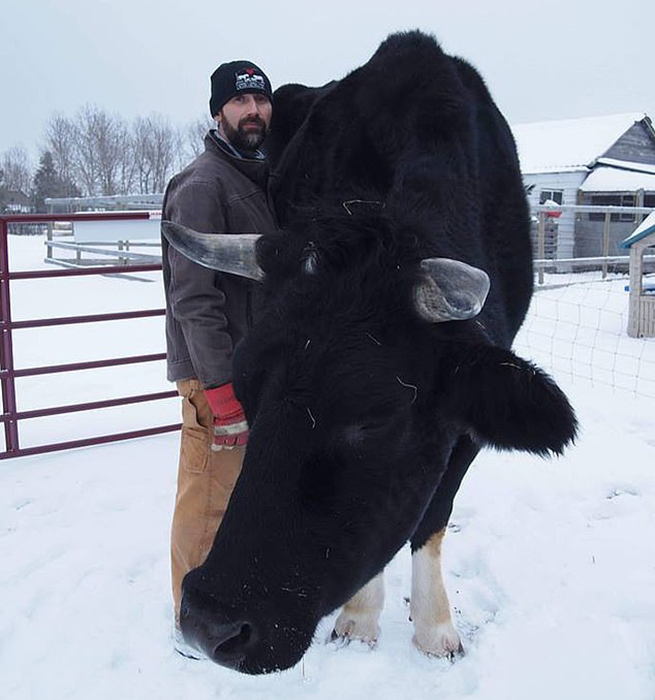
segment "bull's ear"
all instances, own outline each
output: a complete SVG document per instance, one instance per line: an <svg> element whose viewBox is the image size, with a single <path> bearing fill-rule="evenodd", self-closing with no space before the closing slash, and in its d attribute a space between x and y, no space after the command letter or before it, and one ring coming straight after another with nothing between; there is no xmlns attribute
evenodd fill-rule
<svg viewBox="0 0 655 700"><path fill-rule="evenodd" d="M445 390L449 407L455 417L470 428L477 440L499 449L516 449L543 455L551 453L561 454L564 448L575 440L577 425L574 411L564 394L550 377L534 365L518 357L509 350L488 346L475 346L464 349L460 348L450 353L443 368L447 377Z"/></svg>

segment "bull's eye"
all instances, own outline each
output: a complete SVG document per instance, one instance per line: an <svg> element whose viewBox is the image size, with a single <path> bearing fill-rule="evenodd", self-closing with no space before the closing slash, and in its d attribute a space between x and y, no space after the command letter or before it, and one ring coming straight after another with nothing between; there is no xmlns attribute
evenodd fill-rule
<svg viewBox="0 0 655 700"><path fill-rule="evenodd" d="M310 275L315 275L317 272L317 260L315 256L316 255L312 255L308 257L303 261L303 273Z"/></svg>
<svg viewBox="0 0 655 700"><path fill-rule="evenodd" d="M315 275L318 270L318 253L316 250L313 242L309 242L303 251L302 268L304 274L311 275Z"/></svg>

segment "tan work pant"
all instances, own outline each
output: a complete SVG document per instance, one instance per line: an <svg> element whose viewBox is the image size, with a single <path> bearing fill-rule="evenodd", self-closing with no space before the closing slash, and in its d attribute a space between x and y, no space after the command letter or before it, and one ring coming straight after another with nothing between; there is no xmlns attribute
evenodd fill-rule
<svg viewBox="0 0 655 700"><path fill-rule="evenodd" d="M179 621L182 580L188 571L202 564L210 550L241 468L245 451L243 447L230 450L211 451L213 437L213 416L199 383L196 379L177 382L177 389L182 398L182 425L177 490L171 536L171 565L175 620Z"/></svg>

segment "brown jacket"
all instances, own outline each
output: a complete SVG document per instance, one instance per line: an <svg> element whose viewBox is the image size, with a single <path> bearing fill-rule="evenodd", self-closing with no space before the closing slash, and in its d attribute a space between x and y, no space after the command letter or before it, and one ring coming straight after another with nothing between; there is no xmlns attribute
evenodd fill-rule
<svg viewBox="0 0 655 700"><path fill-rule="evenodd" d="M162 239L162 253L166 306L167 376L170 381L198 378L203 388L213 388L232 380L232 350L251 324L257 283L230 274L213 271L191 262ZM264 160L240 158L221 147L214 131L205 136L205 151L169 182L163 202L163 218L204 233L265 233L276 229L276 221L267 197L268 167Z"/></svg>

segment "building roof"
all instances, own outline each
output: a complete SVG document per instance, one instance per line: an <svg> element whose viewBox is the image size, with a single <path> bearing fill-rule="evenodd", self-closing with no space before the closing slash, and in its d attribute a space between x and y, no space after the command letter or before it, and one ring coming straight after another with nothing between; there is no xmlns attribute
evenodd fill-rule
<svg viewBox="0 0 655 700"><path fill-rule="evenodd" d="M643 239L648 236L655 234L655 212L651 212L634 232L620 244L622 248L630 248L635 243Z"/></svg>
<svg viewBox="0 0 655 700"><path fill-rule="evenodd" d="M655 174L655 164L651 165L646 163L635 162L603 157L598 159L597 160L597 165L604 165L624 169Z"/></svg>
<svg viewBox="0 0 655 700"><path fill-rule="evenodd" d="M52 198L46 198L45 203L52 212L70 211L98 210L153 210L162 207L163 203L164 193L115 195L84 197Z"/></svg>
<svg viewBox="0 0 655 700"><path fill-rule="evenodd" d="M520 124L511 127L516 141L523 173L586 171L632 126L646 117L645 113L627 113L607 116Z"/></svg>
<svg viewBox="0 0 655 700"><path fill-rule="evenodd" d="M28 196L21 190L6 190L6 203L21 206L30 206L30 200Z"/></svg>
<svg viewBox="0 0 655 700"><path fill-rule="evenodd" d="M633 193L640 189L649 192L655 192L655 173L633 171L601 166L594 169L579 188L584 192L602 192Z"/></svg>

